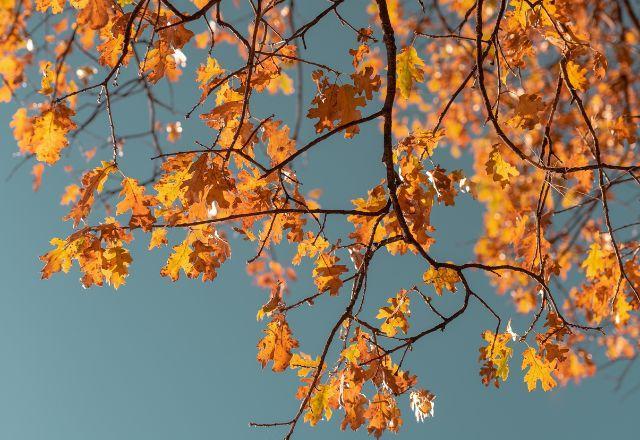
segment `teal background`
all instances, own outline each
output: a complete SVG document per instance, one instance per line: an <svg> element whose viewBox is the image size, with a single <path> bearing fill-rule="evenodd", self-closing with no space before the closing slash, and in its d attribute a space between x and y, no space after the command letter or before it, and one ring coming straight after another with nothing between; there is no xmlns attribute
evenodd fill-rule
<svg viewBox="0 0 640 440"><path fill-rule="evenodd" d="M30 166L22 168L10 181L0 183L0 439L23 440L278 439L282 430L248 428L248 421L269 422L290 419L299 405L294 395L298 383L294 373L275 374L261 369L254 356L264 323L255 322L255 313L267 296L245 274L244 262L256 252L253 246L233 240L233 256L213 283L182 279L174 284L158 275L169 249L146 253L147 238L139 235L133 247L134 264L126 285L115 291L109 288L82 289L76 271L41 282L37 256L47 251L50 237L69 235L72 226L59 220L68 210L59 205L59 194L70 179L59 167L46 169L41 191L32 194ZM481 343L480 332L496 325L486 311L473 301L467 314L444 332L419 342L404 364L419 377L422 385L437 394L435 417L420 425L412 418L406 395L399 399L406 423L400 435L405 439L509 439L570 438L597 439L613 435L632 438L637 424L638 393L624 394L638 381L637 369L632 369L620 392L613 391L621 369L605 369L597 378L546 393L526 391L516 354L510 379L501 389L484 388L478 375L477 350ZM367 125L352 142L338 137L318 147L296 164L307 190L321 186L325 191L321 201L324 207L349 207L349 199L361 195L383 177L380 138L375 123ZM437 243L433 250L439 258L464 261L472 257L470 242L481 229L481 207L462 196L455 208L436 207L434 214ZM387 258L382 255L373 262L367 303L371 310L381 306L388 296L417 282L424 267L418 258ZM293 311L288 318L304 352L317 354L347 295L322 299L315 308ZM353 35L332 17L306 38L314 59L340 66L349 72L345 43L354 44ZM126 174L142 178L149 172L150 148L134 141L126 143L122 167ZM297 439L366 438L366 431L340 433L338 411L332 420L312 429L300 423ZM16 147L7 125L15 106L0 106L2 150L0 177L4 178L20 159L11 156ZM118 134L145 130L147 119L135 104L115 105ZM263 117L276 110L293 126L291 98L257 97L253 114ZM177 106L183 111L193 103L197 92L189 80L204 54L194 52L184 77L187 82L174 91ZM178 145L163 144L167 150L193 148L193 140L211 141L211 134L197 120L185 121L185 133ZM514 315L508 297L497 297L482 276L472 276L473 285L506 319ZM364 2L353 2L341 11L362 27ZM291 287L296 299L313 292L306 275ZM296 18L301 23L323 4L304 3ZM412 322L414 330L432 325L433 317L417 313ZM443 297L443 310L454 310L462 299L460 294ZM106 141L106 115L102 115L91 128ZM346 231L344 224L333 220L329 232L334 239ZM438 158L447 168L461 167L443 151ZM69 148L75 158L78 149L92 146L86 139ZM302 140L312 138L311 121L305 120ZM308 79L305 85L306 103L310 100L313 85ZM229 49L222 46L213 55L223 60ZM98 151L98 158L109 160L109 148ZM527 325L516 319L516 331ZM81 165L76 158L64 162Z"/></svg>

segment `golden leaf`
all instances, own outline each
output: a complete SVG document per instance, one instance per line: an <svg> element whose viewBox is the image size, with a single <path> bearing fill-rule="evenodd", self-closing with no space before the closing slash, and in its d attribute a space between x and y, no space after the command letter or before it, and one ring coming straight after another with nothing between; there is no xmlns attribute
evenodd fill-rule
<svg viewBox="0 0 640 440"><path fill-rule="evenodd" d="M310 372L315 371L318 367L320 363L320 357L318 356L313 360L310 355L303 353L294 353L291 358L288 366L292 369L298 369L297 373L298 377L304 377L308 376Z"/></svg>
<svg viewBox="0 0 640 440"><path fill-rule="evenodd" d="M298 341L292 335L290 328L283 315L275 315L264 331L265 337L259 341L257 345L258 351L257 359L261 364L264 369L269 361L273 361L272 370L275 372L280 372L286 370L289 366L292 355L291 350L298 347Z"/></svg>
<svg viewBox="0 0 640 440"><path fill-rule="evenodd" d="M404 99L408 99L414 84L414 82L422 82L424 79L424 70L426 67L423 60L418 55L416 50L412 45L403 49L396 57L397 87L401 95Z"/></svg>
<svg viewBox="0 0 640 440"><path fill-rule="evenodd" d="M569 61L566 66L567 73L569 82L578 90L582 91L586 90L588 86L588 82L586 77L587 69L583 68L578 64L572 61Z"/></svg>
<svg viewBox="0 0 640 440"><path fill-rule="evenodd" d="M173 247L173 252L168 259L166 265L161 270L161 275L170 277L174 281L179 279L180 270L183 270L184 273L189 276L192 272L193 266L191 262L190 257L192 250L189 245L188 236L181 244Z"/></svg>
<svg viewBox="0 0 640 440"><path fill-rule="evenodd" d="M556 369L556 360L550 362L538 356L534 348L528 347L523 353L522 371L523 371L528 367L529 369L525 375L524 381L527 385L529 391L536 389L538 380L540 381L542 388L545 392L554 388L557 384L551 375L551 373Z"/></svg>
<svg viewBox="0 0 640 440"><path fill-rule="evenodd" d="M453 269L445 267L441 267L437 269L430 267L423 275L423 279L426 284L432 284L434 287L438 295L442 295L442 290L446 288L448 291L454 292L457 290L455 284L461 281L457 272Z"/></svg>
<svg viewBox="0 0 640 440"><path fill-rule="evenodd" d="M494 181L499 182L504 187L508 184L511 177L518 176L520 173L516 168L505 161L499 151L498 145L494 145L494 146L485 165L487 174L492 175Z"/></svg>
<svg viewBox="0 0 640 440"><path fill-rule="evenodd" d="M384 319L384 321L381 325L380 329L388 336L392 337L396 335L398 327L406 334L409 328L409 324L406 317L410 315L409 304L410 306L410 299L406 290L401 290L396 296L388 299L387 301L390 305L379 309L376 319Z"/></svg>

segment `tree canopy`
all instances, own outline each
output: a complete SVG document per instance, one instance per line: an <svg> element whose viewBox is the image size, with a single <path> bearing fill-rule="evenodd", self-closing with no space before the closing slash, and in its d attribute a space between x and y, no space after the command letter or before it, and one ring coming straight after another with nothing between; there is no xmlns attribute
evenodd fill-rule
<svg viewBox="0 0 640 440"><path fill-rule="evenodd" d="M495 321L479 338L479 381L495 388L515 376L530 391L547 391L597 374L599 355L613 362L636 358L640 335L640 275L637 207L640 172L637 137L640 114L640 8L628 0L372 0L355 20L340 13L351 0L308 2L293 0L0 0L0 100L16 109L11 122L21 166L30 164L36 191L51 166L66 170L71 181L57 197L70 208L65 218L71 233L52 238L50 247L42 256L42 279L79 269L83 287L124 285L134 262L129 249L132 240L146 240L149 252L165 252L168 258L158 273L174 282L183 277L214 283L222 264L235 264L232 249L241 239L255 244L255 255L243 264L265 294L264 304L256 307L265 332L257 343L257 362L275 372L294 371L300 382L298 411L278 422L252 423L255 427L281 429L288 440L299 424L339 418L341 429L365 429L374 437L401 430L407 410L420 422L434 415L435 395L402 365L422 340L464 318L470 302L477 302ZM361 128L368 125L379 126L378 141L368 150L379 157L379 184L340 206L322 206L320 189L307 189L297 169L308 151L338 140L345 149L358 142ZM448 261L432 250L433 243L451 241L432 225L431 212L450 209L463 197L483 204L482 231L473 244L473 261ZM381 254L417 258L425 268L422 278L400 286L381 304L367 298L370 263ZM287 319L290 314L313 314L319 301L334 304L331 328L319 353L306 349ZM352 38L331 49L336 59L349 59L348 71L322 61L308 44L319 25L348 29ZM133 115L138 132L124 133L117 123L116 105L144 100L147 113ZM523 328L516 328L492 307L492 294L509 295ZM195 140L180 121L197 116L210 133L206 140ZM284 108L257 106L259 96L283 96L295 111L293 120ZM149 167L126 167L128 152L148 145ZM189 110L176 107L172 92L196 89L198 97ZM495 289L480 293L469 278L471 273L484 273ZM314 280L315 292L296 292L291 282L303 276ZM445 155L459 163L459 169L445 170L441 162ZM186 75L187 60L199 65L194 77ZM307 101L302 84L314 89L313 99ZM304 136L303 124L313 125L315 135ZM288 249L287 258L276 259L275 249ZM348 224L349 232L341 235L338 224ZM418 309L430 318L412 319ZM95 135L96 125L108 136ZM454 313L442 311L455 304Z"/></svg>

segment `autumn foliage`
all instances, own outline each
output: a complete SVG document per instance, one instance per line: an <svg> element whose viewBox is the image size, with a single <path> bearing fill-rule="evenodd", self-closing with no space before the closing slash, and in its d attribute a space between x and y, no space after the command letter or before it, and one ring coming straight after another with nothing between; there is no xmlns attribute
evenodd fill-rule
<svg viewBox="0 0 640 440"><path fill-rule="evenodd" d="M300 381L298 411L281 423L251 423L257 427L283 427L288 439L300 421L313 425L338 417L341 429L365 429L373 436L400 431L410 410L419 422L434 415L435 395L419 379L402 366L422 339L462 319L471 301L480 305L492 320L478 339L480 382L497 387L508 380L523 381L528 391L551 389L596 374L601 356L613 362L636 357L640 335L640 246L629 207L637 204L640 175L637 135L640 112L640 7L629 0L373 0L355 19L340 12L351 0L306 3L293 0L0 0L0 101L13 106L12 128L22 164L31 164L36 191L51 166L65 168L71 180L60 196L69 232L53 239L42 257L42 279L79 269L83 287L124 285L134 262L129 249L133 239L146 241L149 251L167 253L159 275L173 281L186 277L214 283L222 266L231 260L234 243L244 239L255 244L255 256L247 262L247 272L266 293L256 317L266 323L257 347L257 362L275 372L293 371ZM379 126L378 141L367 150L380 157L379 184L340 207L322 207L319 191L304 189L296 169L305 153L331 138L350 148L366 124ZM431 211L453 207L460 198L476 199L484 207L482 232L474 244L474 261L444 261L430 249L441 237L431 221ZM423 277L387 293L382 304L365 297L370 262L380 254L414 256L424 267ZM311 354L286 318L292 313L314 313L313 304L322 301L335 303L331 327L321 351ZM345 27L354 38L333 49L336 58L349 59L347 72L318 61L305 44L318 25ZM123 135L114 117L114 102L145 99L149 114L136 116L140 132ZM487 275L497 295L510 295L519 328L493 309L491 292L478 292L468 276L473 272ZM297 108L296 118L285 122L274 107L268 115L254 102L257 96L283 95ZM191 109L173 107L166 84L198 90ZM150 144L148 168L125 172L128 150ZM185 116L197 116L210 135L205 143L195 142L181 127ZM109 140L92 148L71 148L101 125ZM291 283L303 275L313 280L315 291L298 292ZM349 232L340 236L330 231L338 218L349 223ZM442 157L459 159L460 169L446 170L440 165ZM275 248L289 248L291 261L275 260ZM74 171L70 160L80 153L86 168ZM430 321L411 319L417 308L429 313ZM194 76L185 74L187 62L199 64ZM302 136L304 123L316 134ZM314 95L306 100L301 84Z"/></svg>

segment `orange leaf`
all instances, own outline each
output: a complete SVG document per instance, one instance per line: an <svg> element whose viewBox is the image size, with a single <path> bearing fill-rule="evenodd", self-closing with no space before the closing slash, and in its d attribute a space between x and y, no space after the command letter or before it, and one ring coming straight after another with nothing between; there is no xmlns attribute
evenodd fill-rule
<svg viewBox="0 0 640 440"><path fill-rule="evenodd" d="M298 341L292 335L290 328L283 315L275 315L264 331L265 337L259 341L257 345L258 351L257 359L264 368L270 360L273 362L272 369L275 372L280 372L286 370L289 366L292 355L291 350L298 347Z"/></svg>

